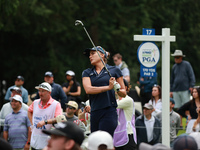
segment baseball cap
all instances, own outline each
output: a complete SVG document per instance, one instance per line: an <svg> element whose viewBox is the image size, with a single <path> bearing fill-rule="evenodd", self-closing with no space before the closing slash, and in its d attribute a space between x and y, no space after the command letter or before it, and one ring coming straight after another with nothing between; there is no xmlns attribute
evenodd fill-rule
<svg viewBox="0 0 200 150"><path fill-rule="evenodd" d="M68 101L70 102L66 103L67 106L71 106L75 108L76 109L78 109L78 104L74 101Z"/></svg>
<svg viewBox="0 0 200 150"><path fill-rule="evenodd" d="M53 135L64 136L68 138L72 139L77 143L80 145L81 145L84 139L84 134L83 132L75 123L71 122L60 122L55 125L56 128L51 130L42 130L42 132L48 135Z"/></svg>
<svg viewBox="0 0 200 150"><path fill-rule="evenodd" d="M24 77L20 75L18 75L16 79L17 80L18 79L24 81Z"/></svg>
<svg viewBox="0 0 200 150"><path fill-rule="evenodd" d="M66 73L66 75L75 76L75 74L72 70L68 70Z"/></svg>
<svg viewBox="0 0 200 150"><path fill-rule="evenodd" d="M186 134L184 134L179 136L174 140L173 144L173 148L171 149L176 150L183 150L187 149L192 150L198 150L198 147L196 142L194 138L193 137Z"/></svg>
<svg viewBox="0 0 200 150"><path fill-rule="evenodd" d="M47 71L46 73L45 71L45 76L48 76L53 77L53 73L49 71Z"/></svg>
<svg viewBox="0 0 200 150"><path fill-rule="evenodd" d="M170 98L170 102L172 102L172 104L175 104L175 102L173 98Z"/></svg>
<svg viewBox="0 0 200 150"><path fill-rule="evenodd" d="M154 145L152 145L142 142L139 146L139 150L170 150L172 149L160 143L158 143Z"/></svg>
<svg viewBox="0 0 200 150"><path fill-rule="evenodd" d="M98 51L104 54L106 59L107 57L107 55L105 50L100 46L97 46L92 48L88 48L82 53L85 55L89 57L90 53L91 50L96 51L97 48L97 52Z"/></svg>
<svg viewBox="0 0 200 150"><path fill-rule="evenodd" d="M22 94L22 90L18 87L13 87L9 90L12 92L12 91L16 91L18 94Z"/></svg>
<svg viewBox="0 0 200 150"><path fill-rule="evenodd" d="M108 133L104 131L94 131L96 132L91 133L88 138L88 150L98 150L98 147L101 145L106 145L107 147L107 149L113 149L114 147L113 143L113 139L111 135Z"/></svg>
<svg viewBox="0 0 200 150"><path fill-rule="evenodd" d="M153 105L149 103L147 103L142 107L145 108L150 109L150 110L154 109Z"/></svg>
<svg viewBox="0 0 200 150"><path fill-rule="evenodd" d="M34 87L39 90L40 88L48 91L51 92L52 89L50 84L46 82L41 83L39 86Z"/></svg>
<svg viewBox="0 0 200 150"><path fill-rule="evenodd" d="M9 98L9 100L11 100L12 102L13 99L17 101L21 102L21 105L23 101L21 96L20 95L16 95L14 96Z"/></svg>

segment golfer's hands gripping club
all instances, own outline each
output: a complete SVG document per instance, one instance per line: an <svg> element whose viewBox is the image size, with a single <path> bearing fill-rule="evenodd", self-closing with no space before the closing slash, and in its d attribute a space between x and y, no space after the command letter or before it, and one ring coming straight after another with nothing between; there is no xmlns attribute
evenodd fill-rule
<svg viewBox="0 0 200 150"><path fill-rule="evenodd" d="M117 92L119 91L121 87L119 83L115 81L114 82L114 91Z"/></svg>
<svg viewBox="0 0 200 150"><path fill-rule="evenodd" d="M121 87L119 83L117 82L116 81L114 77L111 77L109 81L109 83L110 89L114 89L115 92L118 92L119 91Z"/></svg>

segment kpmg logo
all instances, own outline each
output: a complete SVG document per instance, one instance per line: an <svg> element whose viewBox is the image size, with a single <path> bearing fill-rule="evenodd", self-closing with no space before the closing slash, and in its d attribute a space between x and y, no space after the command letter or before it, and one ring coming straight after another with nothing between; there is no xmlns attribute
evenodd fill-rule
<svg viewBox="0 0 200 150"><path fill-rule="evenodd" d="M154 43L150 42L146 42L142 44L141 44L139 48L138 49L138 59L143 66L147 67L151 67L155 66L158 62L160 57L160 53L158 48Z"/></svg>

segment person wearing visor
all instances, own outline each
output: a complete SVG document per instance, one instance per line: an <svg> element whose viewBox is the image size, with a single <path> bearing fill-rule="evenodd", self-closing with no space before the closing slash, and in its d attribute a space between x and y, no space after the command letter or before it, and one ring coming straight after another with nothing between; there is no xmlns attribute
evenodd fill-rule
<svg viewBox="0 0 200 150"><path fill-rule="evenodd" d="M52 98L51 95L51 93L52 89L50 84L46 82L44 82L39 85L39 86L34 87L39 90L39 93L40 99L35 100L29 107L28 112L28 116L30 121L32 125L32 131L31 140L30 145L31 143L32 150L38 149L42 149L47 145L48 137L48 136L43 133L42 134L42 129L49 129L54 126L52 124L56 123L55 119L58 115L62 115L62 111L60 103Z"/></svg>
<svg viewBox="0 0 200 150"><path fill-rule="evenodd" d="M100 46L96 46L98 47L89 48L84 51L84 53L90 60L90 62L93 67L87 69L83 71L82 76L82 81L86 94L88 94L91 108L91 132L93 132L99 130L105 131L112 135L113 136L114 131L117 126L118 122L117 114L116 110L117 104L115 96L115 90L119 96L124 97L126 96L126 92L123 80L123 76L121 70L115 66L111 66L107 64L107 60L109 57L110 53L106 51ZM115 85L116 80L121 87L121 88L116 89L116 83ZM109 76L111 75L112 77Z"/></svg>
<svg viewBox="0 0 200 150"><path fill-rule="evenodd" d="M52 72L48 71L46 73L45 71L44 80L44 81L50 84L52 88L51 95L52 98L60 102L61 104L61 106L63 110L64 112L66 108L65 105L65 104L67 101L67 97L62 88L61 85L58 84L54 82L54 77ZM39 99L39 93L37 93L37 96L36 94L35 99Z"/></svg>

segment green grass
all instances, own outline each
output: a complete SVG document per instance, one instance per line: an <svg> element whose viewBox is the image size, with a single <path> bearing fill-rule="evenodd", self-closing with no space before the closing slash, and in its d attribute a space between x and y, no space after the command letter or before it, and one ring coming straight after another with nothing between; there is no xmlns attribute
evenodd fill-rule
<svg viewBox="0 0 200 150"><path fill-rule="evenodd" d="M182 120L183 130L179 130L178 134L177 135L177 136L185 133L186 131L186 127L185 129L186 125L186 118L182 118Z"/></svg>

